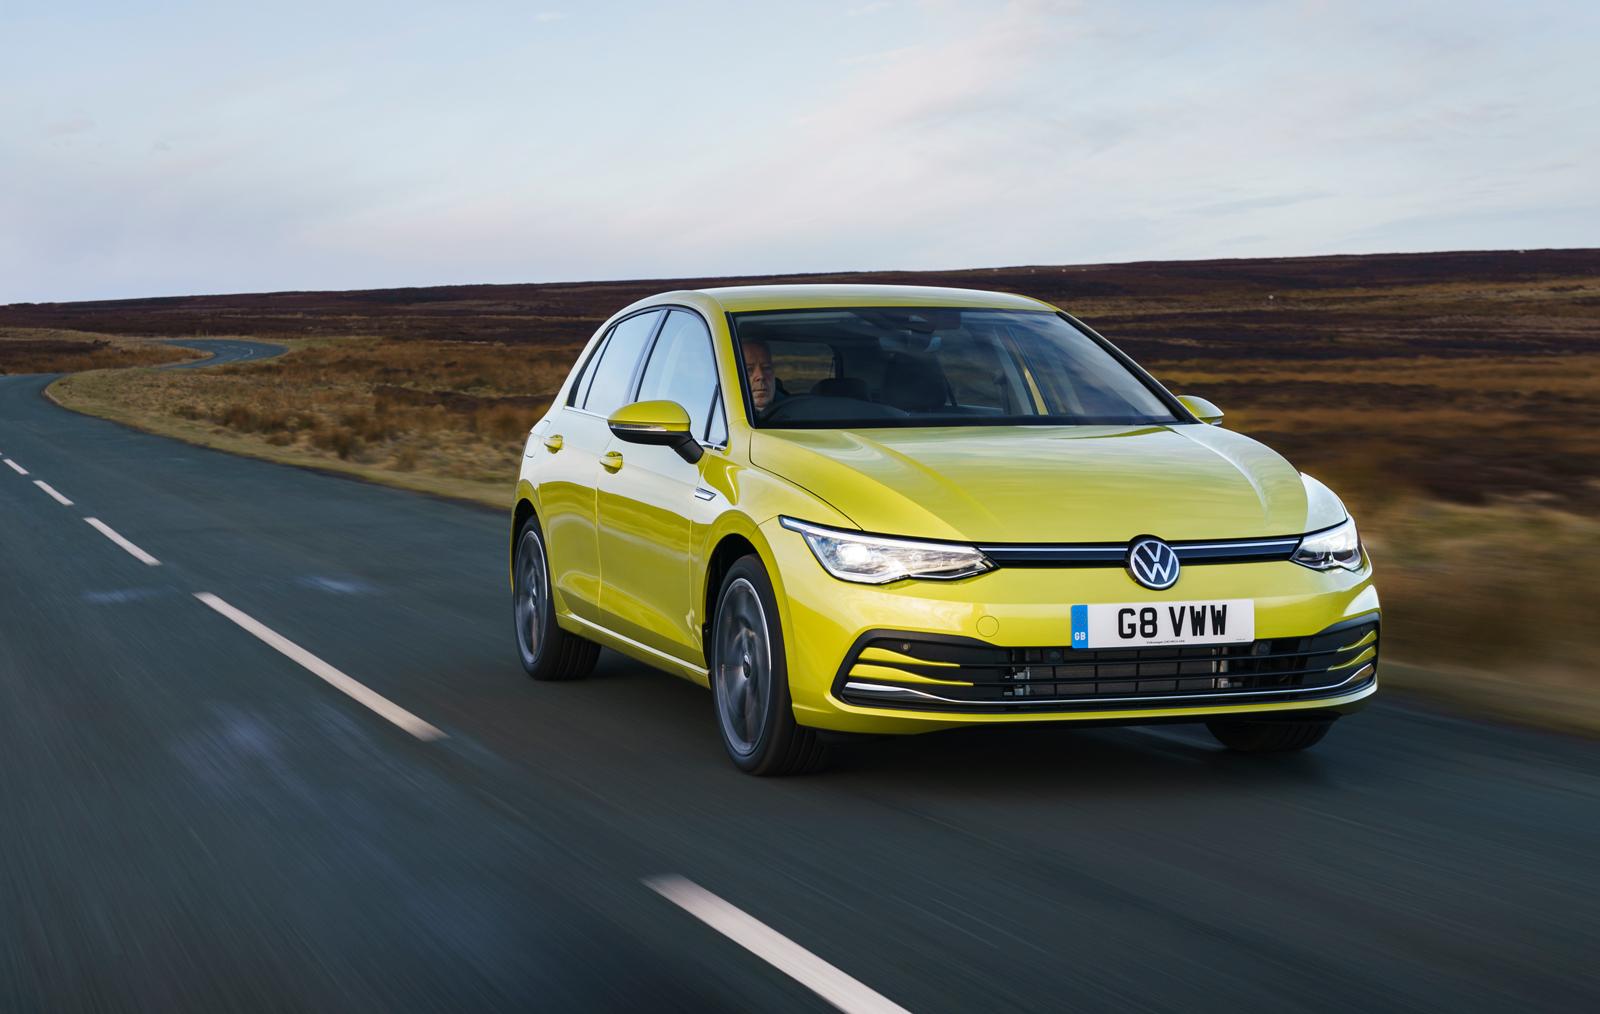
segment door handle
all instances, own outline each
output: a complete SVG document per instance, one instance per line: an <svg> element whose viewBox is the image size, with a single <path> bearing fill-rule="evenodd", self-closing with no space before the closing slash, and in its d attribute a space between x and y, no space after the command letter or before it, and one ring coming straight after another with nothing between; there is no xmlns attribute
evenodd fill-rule
<svg viewBox="0 0 1600 1014"><path fill-rule="evenodd" d="M617 451L611 451L604 454L601 459L601 464L609 471L613 473L619 470L623 465L623 455Z"/></svg>
<svg viewBox="0 0 1600 1014"><path fill-rule="evenodd" d="M561 435L557 434L546 437L543 442L544 446L548 452L555 453L561 450L563 446L563 440Z"/></svg>

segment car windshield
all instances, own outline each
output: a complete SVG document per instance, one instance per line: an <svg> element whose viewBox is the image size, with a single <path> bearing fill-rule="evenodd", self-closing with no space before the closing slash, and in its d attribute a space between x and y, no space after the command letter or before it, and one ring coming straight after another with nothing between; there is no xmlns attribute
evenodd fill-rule
<svg viewBox="0 0 1600 1014"><path fill-rule="evenodd" d="M1099 341L1056 313L986 309L894 307L765 311L732 315L747 408L756 427L837 428L992 425L1156 424L1180 422L1169 401Z"/></svg>

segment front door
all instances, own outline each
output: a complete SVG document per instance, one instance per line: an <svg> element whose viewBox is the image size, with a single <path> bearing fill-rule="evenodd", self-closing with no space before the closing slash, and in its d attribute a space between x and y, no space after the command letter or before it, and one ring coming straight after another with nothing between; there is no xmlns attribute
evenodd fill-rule
<svg viewBox="0 0 1600 1014"><path fill-rule="evenodd" d="M703 661L696 586L692 576L691 547L695 524L706 521L710 505L695 495L707 457L692 465L671 448L630 443L613 438L602 458L597 508L603 624L649 647L698 664ZM676 308L669 313L645 365L634 401L669 400L685 408L703 443L718 388L709 330L698 313ZM722 452L712 447L708 455Z"/></svg>
<svg viewBox="0 0 1600 1014"><path fill-rule="evenodd" d="M569 403L551 416L551 423L538 437L532 453L546 456L538 490L551 578L557 599L565 609L586 620L601 622L600 600L601 571L596 531L596 500L601 458L612 440L605 417L624 403L636 379L638 363L664 312L653 309L618 322L601 342L569 396Z"/></svg>

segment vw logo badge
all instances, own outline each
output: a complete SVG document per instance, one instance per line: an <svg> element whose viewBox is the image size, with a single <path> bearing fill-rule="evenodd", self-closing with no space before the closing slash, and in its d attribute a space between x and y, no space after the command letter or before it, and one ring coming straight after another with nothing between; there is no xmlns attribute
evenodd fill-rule
<svg viewBox="0 0 1600 1014"><path fill-rule="evenodd" d="M1180 563L1176 553L1166 542L1154 537L1146 536L1135 539L1130 546L1127 559L1127 570L1136 582L1152 590L1162 590L1172 587L1179 578Z"/></svg>

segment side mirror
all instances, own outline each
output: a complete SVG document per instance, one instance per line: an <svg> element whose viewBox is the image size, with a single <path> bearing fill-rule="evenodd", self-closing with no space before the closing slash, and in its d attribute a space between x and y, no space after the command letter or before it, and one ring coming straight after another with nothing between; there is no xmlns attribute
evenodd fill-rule
<svg viewBox="0 0 1600 1014"><path fill-rule="evenodd" d="M608 427L617 438L632 443L670 447L686 461L692 464L699 461L703 453L702 447L693 434L691 421L685 409L675 402L662 400L634 402L617 410L608 418Z"/></svg>
<svg viewBox="0 0 1600 1014"><path fill-rule="evenodd" d="M1206 399L1190 395L1182 395L1177 398L1192 414L1202 422L1212 425L1219 425L1224 415L1220 409Z"/></svg>

